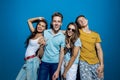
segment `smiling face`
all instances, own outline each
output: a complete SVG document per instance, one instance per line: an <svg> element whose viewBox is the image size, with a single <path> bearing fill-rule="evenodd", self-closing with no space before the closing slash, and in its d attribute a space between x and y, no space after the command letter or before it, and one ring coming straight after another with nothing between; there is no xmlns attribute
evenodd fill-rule
<svg viewBox="0 0 120 80"><path fill-rule="evenodd" d="M62 24L62 20L61 17L57 16L54 16L52 22L52 24L53 28L52 28L54 32L58 32L59 31Z"/></svg>
<svg viewBox="0 0 120 80"><path fill-rule="evenodd" d="M46 23L41 21L41 22L38 23L37 28L37 32L42 33L46 28Z"/></svg>
<svg viewBox="0 0 120 80"><path fill-rule="evenodd" d="M79 17L77 21L77 22L80 24L81 28L87 27L88 23L88 20L84 17Z"/></svg>
<svg viewBox="0 0 120 80"><path fill-rule="evenodd" d="M69 37L72 36L75 32L75 26L71 24L68 26L67 33L67 34Z"/></svg>

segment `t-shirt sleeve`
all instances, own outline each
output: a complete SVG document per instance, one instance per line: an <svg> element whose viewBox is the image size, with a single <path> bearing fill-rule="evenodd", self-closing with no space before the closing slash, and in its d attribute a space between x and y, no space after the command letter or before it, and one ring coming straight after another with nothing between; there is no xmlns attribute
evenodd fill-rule
<svg viewBox="0 0 120 80"><path fill-rule="evenodd" d="M65 47L65 37L64 35L61 39L61 47Z"/></svg>
<svg viewBox="0 0 120 80"><path fill-rule="evenodd" d="M80 46L81 48L81 40L78 38L74 44L76 46Z"/></svg>
<svg viewBox="0 0 120 80"><path fill-rule="evenodd" d="M97 34L96 43L101 42L101 39L99 34Z"/></svg>
<svg viewBox="0 0 120 80"><path fill-rule="evenodd" d="M44 30L43 35L45 38L46 36L46 34L47 30Z"/></svg>

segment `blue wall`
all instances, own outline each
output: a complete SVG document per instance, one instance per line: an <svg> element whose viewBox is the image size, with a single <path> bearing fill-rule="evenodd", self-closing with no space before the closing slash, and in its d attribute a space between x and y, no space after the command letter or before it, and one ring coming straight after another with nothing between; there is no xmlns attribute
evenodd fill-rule
<svg viewBox="0 0 120 80"><path fill-rule="evenodd" d="M24 62L23 58L24 58L25 49L24 46L24 42L29 34L30 34L27 23L27 19L30 18L40 16L44 16L47 20L49 24L50 22L52 13L56 11L58 11L62 13L64 17L64 19L62 29L66 29L66 25L70 22L75 20L76 17L80 14L85 14L89 21L89 26L91 29L100 33L102 40L102 45L104 53L105 73L105 80L120 80L119 75L120 69L120 60L119 58L120 54L119 47L118 47L120 43L119 44L120 39L118 35L120 31L120 8L119 10L120 5L120 1L118 0L0 0L0 49L0 80L15 80L16 76Z"/></svg>

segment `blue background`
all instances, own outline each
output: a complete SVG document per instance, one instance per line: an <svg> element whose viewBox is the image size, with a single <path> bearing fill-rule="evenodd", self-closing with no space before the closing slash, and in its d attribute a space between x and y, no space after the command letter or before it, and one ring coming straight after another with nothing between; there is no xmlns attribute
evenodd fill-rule
<svg viewBox="0 0 120 80"><path fill-rule="evenodd" d="M24 62L23 57L24 59L25 50L24 43L30 32L28 28L27 21L30 18L34 17L43 16L47 19L48 23L49 24L51 20L51 16L53 12L58 11L62 13L64 17L64 19L62 29L66 29L66 25L70 22L75 20L75 19L79 14L83 14L88 18L89 22L89 27L93 30L99 33L100 33L102 40L102 46L104 53L105 74L105 80L120 80L120 64L120 57L119 59L120 53L120 49L119 44L120 46L120 40L119 36L120 28L120 1L118 0L0 0L0 80L15 80L16 77Z"/></svg>

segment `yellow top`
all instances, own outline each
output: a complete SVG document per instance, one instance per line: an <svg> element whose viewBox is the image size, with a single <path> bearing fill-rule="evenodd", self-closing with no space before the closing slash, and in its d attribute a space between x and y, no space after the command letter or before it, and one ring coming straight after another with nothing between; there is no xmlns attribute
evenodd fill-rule
<svg viewBox="0 0 120 80"><path fill-rule="evenodd" d="M79 30L80 32L80 37L82 44L82 46L80 56L80 60L82 60L88 62L90 64L94 64L99 63L99 61L96 53L95 44L101 42L101 39L98 33L91 31L91 33L86 33L81 30Z"/></svg>

